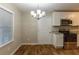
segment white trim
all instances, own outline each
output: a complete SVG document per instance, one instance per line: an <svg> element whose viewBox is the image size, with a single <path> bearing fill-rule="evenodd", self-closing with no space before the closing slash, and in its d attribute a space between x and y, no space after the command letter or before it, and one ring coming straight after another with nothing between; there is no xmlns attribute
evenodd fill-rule
<svg viewBox="0 0 79 59"><path fill-rule="evenodd" d="M14 14L15 13L11 10L1 5L0 4L0 8L10 13Z"/></svg>
<svg viewBox="0 0 79 59"><path fill-rule="evenodd" d="M17 48L9 55L12 55L23 45L21 44L17 46Z"/></svg>
<svg viewBox="0 0 79 59"><path fill-rule="evenodd" d="M0 48L7 45L8 44L14 41L12 40L9 41L5 43L0 45Z"/></svg>
<svg viewBox="0 0 79 59"><path fill-rule="evenodd" d="M63 48L63 46L53 46L56 48Z"/></svg>
<svg viewBox="0 0 79 59"><path fill-rule="evenodd" d="M13 19L12 23L13 21L12 26L12 41L14 41L14 21L15 13L12 11L7 9L9 11L10 11L11 14L12 12L13 17L12 21Z"/></svg>
<svg viewBox="0 0 79 59"><path fill-rule="evenodd" d="M45 42L44 44L38 43L23 43L20 45L45 45ZM52 45L54 44L50 44L48 45ZM47 45L47 44L46 43L46 45Z"/></svg>
<svg viewBox="0 0 79 59"><path fill-rule="evenodd" d="M2 47L14 41L14 15L15 13L9 9L1 5L0 4L0 8L12 14L13 16L13 18L12 21L13 19L12 23L13 21L12 26L12 39L4 44L0 45L0 47Z"/></svg>

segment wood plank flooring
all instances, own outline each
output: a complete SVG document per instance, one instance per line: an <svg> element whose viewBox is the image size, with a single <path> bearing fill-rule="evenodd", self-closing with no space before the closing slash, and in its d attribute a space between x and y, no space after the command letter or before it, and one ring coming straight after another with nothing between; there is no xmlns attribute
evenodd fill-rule
<svg viewBox="0 0 79 59"><path fill-rule="evenodd" d="M15 53L14 55L79 55L79 48L75 49L56 49L51 45L22 45Z"/></svg>

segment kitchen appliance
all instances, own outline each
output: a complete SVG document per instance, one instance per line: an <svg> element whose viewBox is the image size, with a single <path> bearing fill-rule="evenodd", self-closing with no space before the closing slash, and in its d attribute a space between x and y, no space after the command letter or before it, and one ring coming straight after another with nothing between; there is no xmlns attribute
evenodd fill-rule
<svg viewBox="0 0 79 59"><path fill-rule="evenodd" d="M61 25L64 26L71 25L72 24L72 20L68 19L61 19Z"/></svg>
<svg viewBox="0 0 79 59"><path fill-rule="evenodd" d="M72 20L68 19L61 19L61 21L59 22L61 22L59 30L59 32L63 34L64 44L64 49L70 49L77 48L77 34L75 33L70 32L70 27L72 24Z"/></svg>

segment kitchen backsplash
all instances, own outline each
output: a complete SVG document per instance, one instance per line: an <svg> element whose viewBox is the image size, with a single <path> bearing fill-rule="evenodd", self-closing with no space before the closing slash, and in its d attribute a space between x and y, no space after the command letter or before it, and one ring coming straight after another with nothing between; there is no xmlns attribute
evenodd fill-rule
<svg viewBox="0 0 79 59"><path fill-rule="evenodd" d="M70 29L70 32L77 33L79 33L79 26L75 27L71 27Z"/></svg>

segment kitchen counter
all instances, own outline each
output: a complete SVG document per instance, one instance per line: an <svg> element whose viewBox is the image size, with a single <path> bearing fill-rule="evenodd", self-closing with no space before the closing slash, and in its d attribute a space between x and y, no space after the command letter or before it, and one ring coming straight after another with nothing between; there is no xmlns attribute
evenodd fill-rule
<svg viewBox="0 0 79 59"><path fill-rule="evenodd" d="M65 34L57 31L52 31L52 34ZM79 31L69 31L72 33L79 34Z"/></svg>
<svg viewBox="0 0 79 59"><path fill-rule="evenodd" d="M57 31L52 31L52 34L64 34Z"/></svg>

